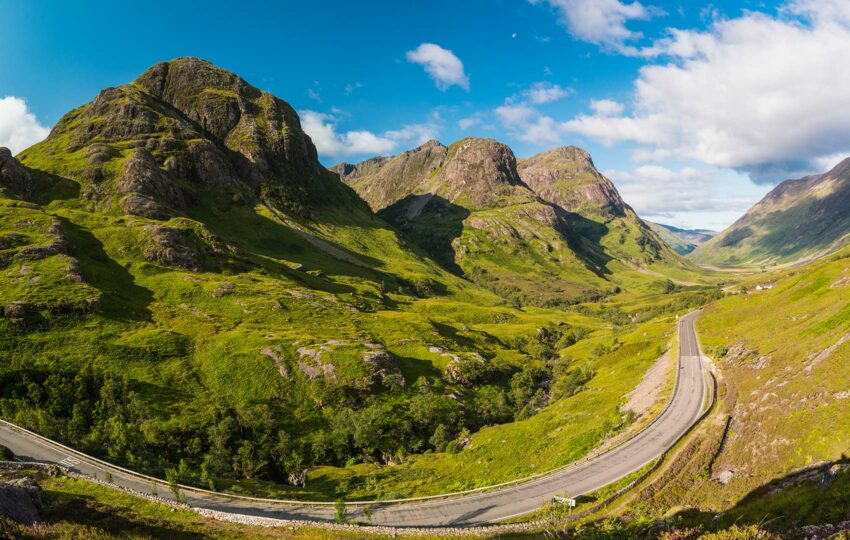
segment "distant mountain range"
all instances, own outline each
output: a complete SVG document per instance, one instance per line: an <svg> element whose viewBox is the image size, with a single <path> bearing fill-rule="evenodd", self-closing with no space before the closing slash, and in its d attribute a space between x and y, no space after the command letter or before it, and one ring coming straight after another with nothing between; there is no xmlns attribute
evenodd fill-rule
<svg viewBox="0 0 850 540"><path fill-rule="evenodd" d="M850 157L825 173L782 182L731 226L693 251L690 259L701 264L724 265L768 265L793 262L813 258L839 249L850 242Z"/></svg>
<svg viewBox="0 0 850 540"><path fill-rule="evenodd" d="M694 251L697 246L709 240L719 233L705 229L685 229L663 224L651 222L647 222L650 227L675 251L679 254L684 256Z"/></svg>

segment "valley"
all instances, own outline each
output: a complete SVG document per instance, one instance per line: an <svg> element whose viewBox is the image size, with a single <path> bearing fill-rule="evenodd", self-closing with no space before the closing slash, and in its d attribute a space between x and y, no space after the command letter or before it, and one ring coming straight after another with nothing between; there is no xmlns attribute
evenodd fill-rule
<svg viewBox="0 0 850 540"><path fill-rule="evenodd" d="M156 64L129 83L106 89L59 119L47 138L16 155L0 149L0 418L0 444L19 460L56 463L113 485L211 510L262 517L407 527L473 527L513 520L539 528L606 527L625 538L661 520L673 527L761 527L760 516L781 515L786 529L841 519L850 405L846 389L850 323L844 217L846 161L825 174L783 183L726 231L687 230L643 221L581 147L563 146L522 158L496 139L467 136L446 146L434 139L398 154L324 167L299 115L287 102L202 59L187 57ZM791 514L783 489L808 490L807 478L782 482L808 468L837 485L834 508ZM51 490L102 493L79 478L47 479L33 472ZM579 498L580 521L550 503L558 495Z"/></svg>

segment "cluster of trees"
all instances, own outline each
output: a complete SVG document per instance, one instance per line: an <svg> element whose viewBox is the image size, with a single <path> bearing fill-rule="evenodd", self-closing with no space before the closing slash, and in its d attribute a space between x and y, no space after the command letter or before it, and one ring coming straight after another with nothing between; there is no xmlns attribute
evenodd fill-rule
<svg viewBox="0 0 850 540"><path fill-rule="evenodd" d="M192 411L166 419L154 414L158 406L143 401L137 385L124 376L86 368L76 372L14 371L0 377L0 413L51 437L96 455L152 473L166 475L170 482L200 484L213 488L223 479L264 479L303 485L308 467L323 464L342 465L359 461L393 462L409 454L430 451L460 451L471 433L484 426L524 418L549 402L551 389L559 397L573 393L588 379L582 371L560 368L564 364L553 363L544 367L528 367L509 376L509 384L484 384L455 391L449 395L426 389L412 389L407 396L377 395L359 407L328 407L325 415L297 425L291 422L291 415L277 404L259 404L239 410L210 406L210 410Z"/></svg>
<svg viewBox="0 0 850 540"><path fill-rule="evenodd" d="M125 376L87 366L79 370L53 369L10 370L0 375L0 413L45 435L93 454L150 473L164 475L175 483L195 483L214 488L218 482L239 479L261 479L303 485L307 469L319 465L342 465L358 462L395 462L411 454L432 451L457 452L463 448L470 434L486 426L527 418L553 400L575 394L594 374L571 366L570 360L559 358L559 351L586 336L586 329L549 325L511 344L531 358L521 370L499 361L466 361L466 381L446 386L427 384L380 392L358 392L356 396L338 386L309 393L322 404L295 404L282 400L236 408L200 401L175 410L144 385Z"/></svg>

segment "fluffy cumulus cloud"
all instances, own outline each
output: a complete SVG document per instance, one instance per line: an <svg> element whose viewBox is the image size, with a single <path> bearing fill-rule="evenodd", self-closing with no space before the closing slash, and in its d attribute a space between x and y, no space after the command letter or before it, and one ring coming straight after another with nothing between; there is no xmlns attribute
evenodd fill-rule
<svg viewBox="0 0 850 540"><path fill-rule="evenodd" d="M558 144L561 139L561 134L557 123L550 117L543 115L535 108L523 103L517 104L508 103L493 110L496 116L512 137L524 142L541 146Z"/></svg>
<svg viewBox="0 0 850 540"><path fill-rule="evenodd" d="M470 87L470 83L462 62L452 51L431 43L423 43L415 49L407 52L406 57L408 61L422 66L435 82L438 88L445 90L452 86L456 85L468 91Z"/></svg>
<svg viewBox="0 0 850 540"><path fill-rule="evenodd" d="M568 88L564 88L559 85L545 82L538 82L533 84L530 88L524 91L523 94L532 104L543 104L556 101L568 96L572 93L572 89Z"/></svg>
<svg viewBox="0 0 850 540"><path fill-rule="evenodd" d="M642 165L631 171L606 170L602 173L612 179L623 197L641 216L651 220L690 226L694 224L694 215L700 215L699 225L719 229L728 225L759 199L762 193L757 190L743 191L739 188L740 180L735 174L709 168L683 167L675 169L656 165Z"/></svg>
<svg viewBox="0 0 850 540"><path fill-rule="evenodd" d="M594 113L602 117L618 115L624 111L624 107L623 104L617 102L609 99L601 99L599 100L591 100L590 106Z"/></svg>
<svg viewBox="0 0 850 540"><path fill-rule="evenodd" d="M428 122L420 124L409 124L395 130L389 130L379 134L364 130L338 131L339 115L305 110L300 112L302 128L312 139L320 155L337 159L346 157L385 154L392 152L404 144L420 144L436 137L439 130L439 115L432 115Z"/></svg>
<svg viewBox="0 0 850 540"><path fill-rule="evenodd" d="M639 54L662 61L642 67L634 86L634 108L630 114L594 107L592 113L580 115L560 125L563 130L592 138L606 144L629 142L639 145L635 157L648 160L691 159L716 167L731 168L748 174L755 182L770 183L823 170L823 164L840 155L850 155L850 69L846 60L850 55L850 2L835 0L798 0L785 5L775 16L751 11L738 18L716 20L706 31L673 30Z"/></svg>
<svg viewBox="0 0 850 540"><path fill-rule="evenodd" d="M49 133L49 129L40 124L34 114L30 112L25 101L19 97L8 96L0 99L0 147L7 147L15 154L44 139Z"/></svg>
<svg viewBox="0 0 850 540"><path fill-rule="evenodd" d="M565 130L552 118L542 113L539 106L567 97L573 93L572 88L565 88L559 85L546 82L536 82L526 89L506 99L504 105L500 106L493 110L496 118L512 137L521 141L537 145L550 145L560 143Z"/></svg>
<svg viewBox="0 0 850 540"><path fill-rule="evenodd" d="M626 43L641 37L640 33L631 30L627 27L628 21L649 19L660 11L656 9L647 7L636 1L627 3L616 0L529 0L534 4L546 2L558 12L560 21L576 39L599 45L604 48L633 55L638 49Z"/></svg>

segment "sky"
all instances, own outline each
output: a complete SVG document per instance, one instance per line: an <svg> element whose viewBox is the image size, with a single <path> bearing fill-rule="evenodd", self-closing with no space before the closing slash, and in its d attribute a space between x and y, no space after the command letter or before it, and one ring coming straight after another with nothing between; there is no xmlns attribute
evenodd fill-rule
<svg viewBox="0 0 850 540"><path fill-rule="evenodd" d="M509 145L520 158L558 146L575 144L591 152L596 166L615 183L626 201L644 218L681 227L719 230L729 225L780 181L828 170L850 152L850 0L697 1L541 0L387 1L163 2L0 0L0 144L18 152L44 138L64 113L93 99L102 88L127 83L158 61L199 55L293 104L326 165L400 152L433 138L447 144L469 135L495 138Z"/></svg>

